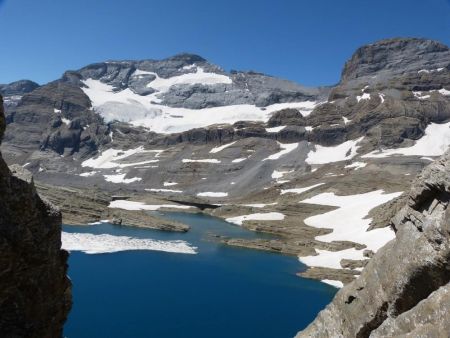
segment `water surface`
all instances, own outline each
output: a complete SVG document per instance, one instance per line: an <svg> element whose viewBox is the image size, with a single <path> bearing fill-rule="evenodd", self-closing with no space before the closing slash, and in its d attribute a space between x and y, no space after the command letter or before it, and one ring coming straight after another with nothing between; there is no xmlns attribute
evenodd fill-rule
<svg viewBox="0 0 450 338"><path fill-rule="evenodd" d="M73 283L73 307L65 327L65 335L69 338L89 337L132 338L148 337L157 338L275 338L292 337L314 319L318 312L328 304L336 291L333 287L316 281L299 278L294 274L302 268L297 258L264 252L225 246L210 240L211 234L250 238L255 238L259 235L210 216L185 213L167 213L166 217L188 224L193 228L187 233L172 233L106 224L91 226L64 226L65 232L85 232L99 234L124 235L139 238L148 238L160 240L184 240L197 247L198 254L194 255L151 251L127 251L114 253L89 255L79 252L72 252L69 259L69 274Z"/></svg>

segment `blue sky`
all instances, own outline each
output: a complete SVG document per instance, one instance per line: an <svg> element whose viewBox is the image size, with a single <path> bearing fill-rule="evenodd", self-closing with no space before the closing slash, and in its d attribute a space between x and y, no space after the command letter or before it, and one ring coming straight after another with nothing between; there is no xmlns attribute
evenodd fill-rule
<svg viewBox="0 0 450 338"><path fill-rule="evenodd" d="M296 81L308 85L326 85L338 82L343 64L359 46L384 38L400 36L412 36L433 38L450 46L450 0L235 0L63 0L0 0L0 30L2 37L0 51L0 84L27 78L43 83L59 78L65 70L79 68L90 63L111 59L128 59L163 58L182 52L192 52L202 56L226 69L254 70Z"/></svg>

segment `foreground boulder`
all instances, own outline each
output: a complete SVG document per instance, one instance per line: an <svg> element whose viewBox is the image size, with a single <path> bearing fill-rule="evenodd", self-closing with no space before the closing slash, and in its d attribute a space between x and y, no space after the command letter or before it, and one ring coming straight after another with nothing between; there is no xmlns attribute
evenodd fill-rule
<svg viewBox="0 0 450 338"><path fill-rule="evenodd" d="M19 166L13 166L10 170L0 156L0 337L37 337L41 338L61 336L63 325L71 306L71 292L70 281L66 275L67 269L67 252L61 250L61 213L50 204L42 200L36 192L31 174ZM5 125L5 121L3 109L3 101L0 95L0 140L3 136Z"/></svg>
<svg viewBox="0 0 450 338"><path fill-rule="evenodd" d="M427 167L416 179L410 192L406 204L393 218L392 225L397 232L396 238L378 251L365 268L359 278L339 291L334 299L303 332L298 333L297 337L399 337L446 337L450 330L450 234L450 210L448 206L450 199L450 150L443 157Z"/></svg>

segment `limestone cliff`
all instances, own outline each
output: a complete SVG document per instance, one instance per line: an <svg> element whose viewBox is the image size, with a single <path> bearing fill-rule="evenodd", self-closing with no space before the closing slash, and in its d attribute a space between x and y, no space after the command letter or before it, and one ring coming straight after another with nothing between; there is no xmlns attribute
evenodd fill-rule
<svg viewBox="0 0 450 338"><path fill-rule="evenodd" d="M0 156L0 337L37 337L41 338L61 336L63 325L71 306L71 283L66 275L67 269L67 252L61 250L61 213L47 202L41 199L35 190L31 174L19 166L8 167ZM3 136L5 125L5 121L3 109L3 101L0 95L0 140Z"/></svg>
<svg viewBox="0 0 450 338"><path fill-rule="evenodd" d="M448 206L450 199L450 150L443 157L424 169L414 182L405 206L392 218L392 225L396 231L396 238L381 249L368 264L359 278L339 291L334 299L305 330L299 333L297 337L412 337L446 337L450 330L450 249L450 210Z"/></svg>

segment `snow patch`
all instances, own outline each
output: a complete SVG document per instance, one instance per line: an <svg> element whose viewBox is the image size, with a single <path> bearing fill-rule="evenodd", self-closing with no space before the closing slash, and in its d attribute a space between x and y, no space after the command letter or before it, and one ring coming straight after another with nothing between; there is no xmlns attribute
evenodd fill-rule
<svg viewBox="0 0 450 338"><path fill-rule="evenodd" d="M284 144L279 142L278 143L279 146L282 150L264 159L263 160L263 161L268 160L276 160L285 155L296 149L298 147L299 143Z"/></svg>
<svg viewBox="0 0 450 338"><path fill-rule="evenodd" d="M197 196L202 197L224 197L228 196L228 193L224 192L200 192L202 193L198 193Z"/></svg>
<svg viewBox="0 0 450 338"><path fill-rule="evenodd" d="M351 164L345 166L344 168L354 168L356 170L363 168L367 166L367 163L363 162L355 162Z"/></svg>
<svg viewBox="0 0 450 338"><path fill-rule="evenodd" d="M148 189L144 189L147 191L154 192L160 192L177 193L181 193L184 191L179 190L163 189L152 188Z"/></svg>
<svg viewBox="0 0 450 338"><path fill-rule="evenodd" d="M136 177L125 179L126 173L122 174L108 175L102 175L104 176L106 181L114 183L122 183L127 184L140 181L142 180L142 178Z"/></svg>
<svg viewBox="0 0 450 338"><path fill-rule="evenodd" d="M277 126L279 127L265 128L265 129L267 132L272 133L276 133L284 129L285 128L287 127L285 126Z"/></svg>
<svg viewBox="0 0 450 338"><path fill-rule="evenodd" d="M144 150L144 147L140 146L140 147L133 149L126 150L112 149L108 149L104 151L96 158L92 158L85 161L81 163L81 167L90 167L98 169L103 169L122 168L158 162L160 160L155 159L132 163L116 163L119 161L136 154L145 153L156 153L156 158L159 153L163 152L163 150Z"/></svg>
<svg viewBox="0 0 450 338"><path fill-rule="evenodd" d="M182 162L185 163L197 163L195 162L202 163L217 163L215 164L221 163L221 161L216 159L186 159L182 159Z"/></svg>
<svg viewBox="0 0 450 338"><path fill-rule="evenodd" d="M319 186L323 185L325 183L319 183L311 186L300 188L285 189L281 189L281 190L280 194L282 195L290 193L299 194L300 194L307 191Z"/></svg>
<svg viewBox="0 0 450 338"><path fill-rule="evenodd" d="M188 209L192 207L190 206L172 204L150 205L140 202L125 200L117 200L110 202L110 203L108 207L133 211L143 210L154 211L158 210L162 208L184 209Z"/></svg>
<svg viewBox="0 0 450 338"><path fill-rule="evenodd" d="M357 155L358 143L362 141L363 137L353 140L347 141L343 143L336 146L327 147L318 145L315 145L315 150L311 150L308 154L306 160L307 164L324 164L328 163L341 161L348 160L352 158Z"/></svg>
<svg viewBox="0 0 450 338"><path fill-rule="evenodd" d="M224 149L229 147L236 143L236 142L237 141L233 142L211 149L210 153L216 153L221 151L224 150Z"/></svg>
<svg viewBox="0 0 450 338"><path fill-rule="evenodd" d="M337 280L333 280L323 279L325 280L321 280L321 282L328 284L337 288L342 288L344 285L341 281Z"/></svg>
<svg viewBox="0 0 450 338"><path fill-rule="evenodd" d="M241 224L245 221L257 220L255 221L277 221L285 219L285 215L281 213L277 212L270 212L268 213L257 213L246 215L228 218L226 220L227 222L232 223L238 225L243 225Z"/></svg>
<svg viewBox="0 0 450 338"><path fill-rule="evenodd" d="M389 228L381 228L368 231L371 221L367 216L370 210L395 198L401 195L401 192L386 194L381 190L378 190L367 193L354 195L340 196L330 193L323 193L302 201L300 203L336 206L338 209L310 217L304 220L304 224L314 227L332 229L331 233L315 237L315 239L323 242L344 241L350 241L366 245L367 249L372 250L375 252L389 241L395 238L395 233ZM363 259L363 250L357 250L354 248L338 251L316 250L318 256L299 257L300 261L310 266L317 266L333 268L341 268L340 263L342 258L359 260Z"/></svg>
<svg viewBox="0 0 450 338"><path fill-rule="evenodd" d="M79 174L79 176L84 177L88 177L93 176L99 172L97 171L90 171L92 172L87 172Z"/></svg>
<svg viewBox="0 0 450 338"><path fill-rule="evenodd" d="M405 156L440 156L447 150L450 145L450 122L442 124L437 124L433 123L429 124L425 130L425 133L413 146L409 147L393 149L386 149L381 151L374 151L362 156L362 158L382 158L396 155Z"/></svg>
<svg viewBox="0 0 450 338"><path fill-rule="evenodd" d="M359 103L362 100L370 100L371 96L369 93L364 93L360 96L357 96L356 98Z"/></svg>
<svg viewBox="0 0 450 338"><path fill-rule="evenodd" d="M184 241L161 241L157 240L136 238L125 236L115 236L107 234L74 233L62 232L61 241L62 239L62 249L70 251L80 251L89 254L114 253L115 252L135 250L141 250L160 251L176 253L193 254L197 253L197 248Z"/></svg>

